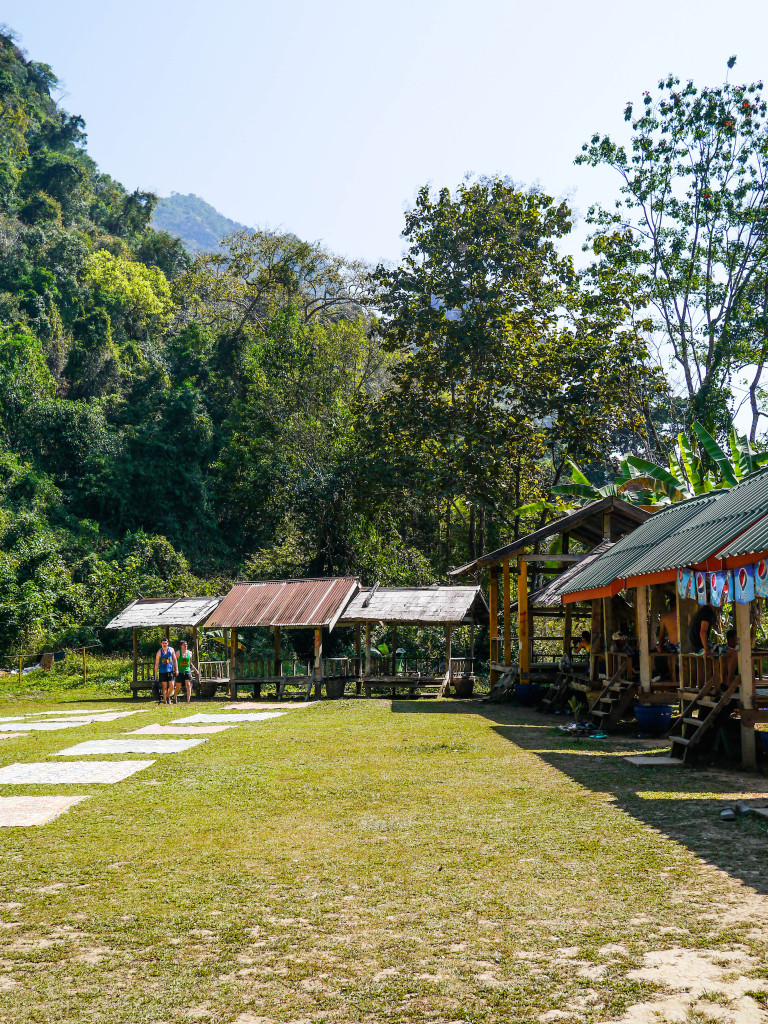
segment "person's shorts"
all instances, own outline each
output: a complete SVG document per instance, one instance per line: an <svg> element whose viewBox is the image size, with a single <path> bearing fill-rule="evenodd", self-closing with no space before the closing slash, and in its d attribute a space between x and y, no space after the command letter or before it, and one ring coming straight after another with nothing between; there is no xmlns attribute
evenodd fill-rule
<svg viewBox="0 0 768 1024"><path fill-rule="evenodd" d="M678 654L680 650L680 643L675 643L669 640L665 640L662 644L662 649L663 653L672 654Z"/></svg>
<svg viewBox="0 0 768 1024"><path fill-rule="evenodd" d="M174 675L172 671L170 672L160 672L158 677L161 682L169 682L173 681Z"/></svg>
<svg viewBox="0 0 768 1024"><path fill-rule="evenodd" d="M181 683L187 681L191 681L192 677L191 676L191 672L180 672L176 678L176 682Z"/></svg>

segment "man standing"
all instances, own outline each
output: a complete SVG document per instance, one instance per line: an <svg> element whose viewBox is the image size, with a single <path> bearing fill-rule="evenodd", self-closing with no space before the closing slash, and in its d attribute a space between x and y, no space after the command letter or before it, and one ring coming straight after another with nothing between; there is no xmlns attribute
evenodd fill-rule
<svg viewBox="0 0 768 1024"><path fill-rule="evenodd" d="M188 649L187 641L181 639L180 644L180 650L177 656L177 666L178 670L173 697L175 703L183 683L185 685L186 691L187 703L191 702L192 671L196 672L200 679L200 672L198 666L193 665L191 660L192 656Z"/></svg>
<svg viewBox="0 0 768 1024"><path fill-rule="evenodd" d="M178 668L175 650L169 644L167 638L163 638L155 659L155 675L159 680L162 691L162 702L167 705L171 703L174 692L174 681Z"/></svg>

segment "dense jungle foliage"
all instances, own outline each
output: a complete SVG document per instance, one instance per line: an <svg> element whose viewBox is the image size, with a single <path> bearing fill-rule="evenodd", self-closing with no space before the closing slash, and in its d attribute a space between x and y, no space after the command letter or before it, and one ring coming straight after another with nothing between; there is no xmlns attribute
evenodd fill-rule
<svg viewBox="0 0 768 1024"><path fill-rule="evenodd" d="M227 236L219 247L192 255L177 236L151 226L156 196L126 189L97 167L87 153L84 121L60 108L50 96L57 80L49 66L25 59L8 34L0 36L0 655L98 638L109 616L136 595L220 592L235 579L348 573L385 584L431 583L475 554L536 525L572 462L585 466L598 483L610 478L617 450L662 458L676 431L680 414L646 349L647 321L637 312L636 283L615 281L599 264L581 275L557 247L572 226L568 205L499 178L469 180L453 192L421 189L404 225L406 253L400 265L371 268L289 234L242 230Z"/></svg>

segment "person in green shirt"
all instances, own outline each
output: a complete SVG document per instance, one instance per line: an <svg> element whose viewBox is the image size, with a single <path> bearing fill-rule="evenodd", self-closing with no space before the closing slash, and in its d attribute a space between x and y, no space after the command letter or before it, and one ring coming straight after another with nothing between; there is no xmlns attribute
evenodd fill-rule
<svg viewBox="0 0 768 1024"><path fill-rule="evenodd" d="M187 641L181 640L179 646L180 648L176 658L177 662L177 671L176 682L173 697L173 702L176 703L183 683L186 689L187 704L191 701L192 671L196 673L199 680L200 676L199 667L192 664L192 655L188 648Z"/></svg>

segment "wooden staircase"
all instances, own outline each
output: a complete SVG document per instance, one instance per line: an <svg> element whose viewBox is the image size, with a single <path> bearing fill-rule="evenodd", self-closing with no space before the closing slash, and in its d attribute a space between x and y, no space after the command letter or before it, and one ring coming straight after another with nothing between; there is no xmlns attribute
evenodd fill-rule
<svg viewBox="0 0 768 1024"><path fill-rule="evenodd" d="M539 706L538 710L545 713L553 713L565 706L572 679L571 674L562 671L558 676L554 685L550 687L546 695Z"/></svg>
<svg viewBox="0 0 768 1024"><path fill-rule="evenodd" d="M692 758L700 751L702 742L719 722L729 715L734 696L740 685L740 677L738 675L726 690L719 692L720 680L716 677L710 677L705 683L694 699L685 705L681 715L676 718L671 727L668 736L672 743L669 757L678 759L683 763ZM698 717L694 717L694 712L698 712Z"/></svg>
<svg viewBox="0 0 768 1024"><path fill-rule="evenodd" d="M624 676L628 662L623 661L619 668L607 682L600 695L589 709L589 716L593 724L606 731L617 726L626 713L639 689L639 682L627 680Z"/></svg>

